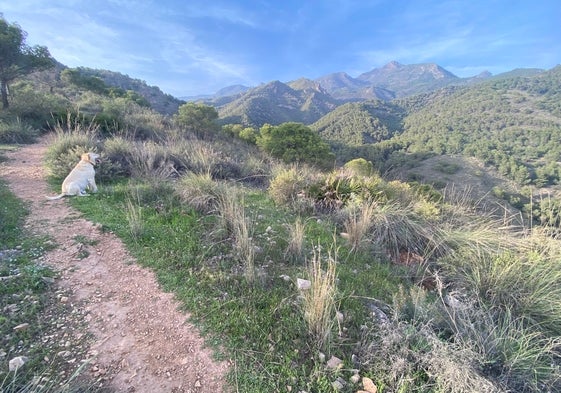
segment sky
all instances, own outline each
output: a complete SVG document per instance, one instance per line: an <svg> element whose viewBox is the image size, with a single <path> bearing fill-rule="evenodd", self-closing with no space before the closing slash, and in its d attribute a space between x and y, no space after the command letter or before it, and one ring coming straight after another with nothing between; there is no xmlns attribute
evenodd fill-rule
<svg viewBox="0 0 561 393"><path fill-rule="evenodd" d="M219 89L236 84L255 86L275 80L286 82L303 77L313 79L335 72L345 72L354 77L395 60L403 64L436 63L459 77L473 76L485 71L496 74L518 68L536 68L549 69L561 63L561 0L237 0L0 0L0 12L9 23L17 23L27 34L26 44L46 46L56 60L69 67L86 67L119 72L161 88L164 92L179 97L216 93Z"/></svg>

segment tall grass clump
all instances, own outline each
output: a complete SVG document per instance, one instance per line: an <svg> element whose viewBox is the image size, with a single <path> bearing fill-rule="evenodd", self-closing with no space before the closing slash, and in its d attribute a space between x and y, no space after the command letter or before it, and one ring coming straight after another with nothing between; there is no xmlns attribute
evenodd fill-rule
<svg viewBox="0 0 561 393"><path fill-rule="evenodd" d="M337 277L336 273L337 255L330 251L325 259L322 255L319 245L314 251L311 259L308 263L307 271L309 280L311 284L309 289L303 289L301 292L303 317L307 324L310 336L313 346L317 349L328 351L332 340L332 334L336 321L337 290L336 281Z"/></svg>
<svg viewBox="0 0 561 393"><path fill-rule="evenodd" d="M359 251L364 245L368 243L369 237L368 237L373 224L372 218L377 207L377 203L371 200L368 200L358 205L354 204L347 209L347 217L343 223L343 231L341 234L347 241L352 251Z"/></svg>
<svg viewBox="0 0 561 393"><path fill-rule="evenodd" d="M301 258L304 252L305 240L306 227L305 223L299 215L293 223L288 225L288 241L285 252L285 256L290 257L297 259Z"/></svg>
<svg viewBox="0 0 561 393"><path fill-rule="evenodd" d="M367 213L372 217L370 222L371 228L370 234L375 245L379 245L393 257L395 257L403 250L414 252L423 256L432 245L434 237L434 227L414 213L413 209L394 202L390 202L383 204L373 204L372 209Z"/></svg>
<svg viewBox="0 0 561 393"><path fill-rule="evenodd" d="M129 160L129 168L133 177L150 181L156 182L168 179L177 173L173 164L170 159L169 152L165 146L151 141L146 142L136 142L133 146Z"/></svg>
<svg viewBox="0 0 561 393"><path fill-rule="evenodd" d="M135 201L130 197L126 199L125 206L125 214L129 227L129 231L131 235L134 240L141 238L145 231L145 226L143 218L143 210L138 199Z"/></svg>
<svg viewBox="0 0 561 393"><path fill-rule="evenodd" d="M58 122L54 128L54 137L47 150L46 159L46 163L53 177L60 179L65 177L80 159L81 154L88 152L100 152L99 130L99 126L93 122L85 124L69 114L67 116L66 123Z"/></svg>
<svg viewBox="0 0 561 393"><path fill-rule="evenodd" d="M232 191L232 187L223 182L213 180L209 173L204 173L200 174L191 172L187 172L177 183L176 188L176 192L181 201L185 203L199 212L207 214L217 212L219 200L225 193Z"/></svg>
<svg viewBox="0 0 561 393"><path fill-rule="evenodd" d="M251 222L246 216L246 214L243 202L243 198L239 192L231 192L223 193L218 199L217 213L219 215L221 226L230 236L232 240L234 249L240 262L244 265L244 276L249 283L253 283L255 276L255 249L252 234Z"/></svg>
<svg viewBox="0 0 561 393"><path fill-rule="evenodd" d="M24 122L23 123L19 117L15 119L7 120L0 119L0 143L10 144L15 143L32 143L38 135L40 133L30 125Z"/></svg>
<svg viewBox="0 0 561 393"><path fill-rule="evenodd" d="M307 167L301 166L292 166L288 167L280 165L273 170L273 177L269 184L268 193L271 198L279 205L288 205L296 210L306 212L313 208L313 202L306 195L306 191L312 181L317 177L317 173Z"/></svg>
<svg viewBox="0 0 561 393"><path fill-rule="evenodd" d="M114 166L120 168L120 173L114 174L117 176L130 176L132 172L131 164L134 151L134 141L130 139L119 136L114 136L104 140L103 151L104 161L108 161L112 162Z"/></svg>
<svg viewBox="0 0 561 393"><path fill-rule="evenodd" d="M450 279L464 291L486 306L512 310L515 316L525 319L529 324L538 326L552 335L561 335L561 275L561 267L558 260L532 253L526 256L509 253L494 255L473 255L459 254L454 258L450 258L443 268L450 275Z"/></svg>

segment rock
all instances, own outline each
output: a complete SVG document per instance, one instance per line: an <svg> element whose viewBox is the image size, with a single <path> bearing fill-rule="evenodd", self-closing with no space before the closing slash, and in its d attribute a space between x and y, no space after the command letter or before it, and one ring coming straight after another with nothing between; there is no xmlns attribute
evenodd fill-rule
<svg viewBox="0 0 561 393"><path fill-rule="evenodd" d="M343 361L340 359L334 356L332 356L327 362L327 368L332 369L336 369L342 366Z"/></svg>
<svg viewBox="0 0 561 393"><path fill-rule="evenodd" d="M343 382L338 378L338 379L333 382L332 381L332 386L336 391L340 391L344 389L345 386Z"/></svg>
<svg viewBox="0 0 561 393"><path fill-rule="evenodd" d="M326 359L326 355L324 353L320 352L319 351L318 358L321 363L324 363Z"/></svg>
<svg viewBox="0 0 561 393"><path fill-rule="evenodd" d="M30 326L29 323L23 323L19 325L18 325L13 328L13 330L17 332L27 330L29 327Z"/></svg>
<svg viewBox="0 0 561 393"><path fill-rule="evenodd" d="M24 356L19 356L15 358L14 358L9 361L9 371L15 371L17 370L25 364L28 360L28 358Z"/></svg>
<svg viewBox="0 0 561 393"><path fill-rule="evenodd" d="M363 377L362 380L363 387L366 392L371 393L377 393L377 387L370 378L367 377Z"/></svg>
<svg viewBox="0 0 561 393"><path fill-rule="evenodd" d="M350 382L353 384L357 384L360 380L360 376L357 372L357 374L353 374L350 378Z"/></svg>
<svg viewBox="0 0 561 393"><path fill-rule="evenodd" d="M290 281L290 276L283 274L282 275L278 276L282 279L287 282Z"/></svg>
<svg viewBox="0 0 561 393"><path fill-rule="evenodd" d="M47 277L44 276L40 278L46 283L49 284L53 284L55 283L55 279L51 277Z"/></svg>
<svg viewBox="0 0 561 393"><path fill-rule="evenodd" d="M69 300L70 299L66 296L62 296L60 299L60 302L63 303L67 303Z"/></svg>
<svg viewBox="0 0 561 393"><path fill-rule="evenodd" d="M311 288L311 281L299 278L298 277L296 282L297 284L297 288L302 291L307 290Z"/></svg>

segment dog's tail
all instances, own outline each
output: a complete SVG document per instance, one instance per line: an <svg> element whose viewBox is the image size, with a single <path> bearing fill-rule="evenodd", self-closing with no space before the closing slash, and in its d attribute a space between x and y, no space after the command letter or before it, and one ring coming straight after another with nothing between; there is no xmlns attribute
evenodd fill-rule
<svg viewBox="0 0 561 393"><path fill-rule="evenodd" d="M55 200L63 198L66 194L62 193L60 194L52 197L46 196L46 199L51 200Z"/></svg>

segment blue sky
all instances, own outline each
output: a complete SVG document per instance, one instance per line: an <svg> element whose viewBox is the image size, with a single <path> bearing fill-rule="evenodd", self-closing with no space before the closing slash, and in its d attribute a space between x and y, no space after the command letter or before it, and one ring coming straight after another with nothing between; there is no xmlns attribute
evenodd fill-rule
<svg viewBox="0 0 561 393"><path fill-rule="evenodd" d="M9 22L16 22L28 33L27 44L47 46L57 60L70 67L84 66L120 72L160 87L164 92L179 96L213 93L223 87L235 84L253 86L274 80L286 82L301 77L314 78L334 72L344 71L354 77L394 60L404 64L436 63L460 77L473 76L487 69L494 74L518 68L551 68L561 62L561 1L557 0L425 0L205 0L0 0L0 11Z"/></svg>

